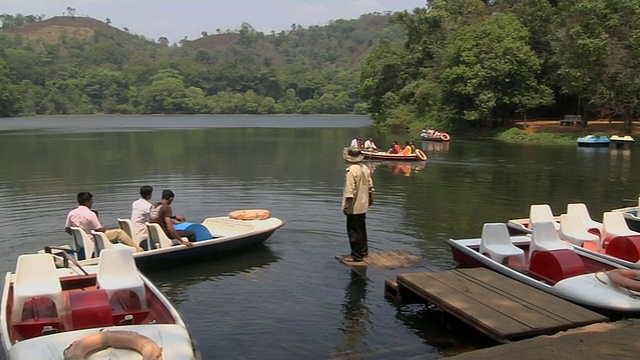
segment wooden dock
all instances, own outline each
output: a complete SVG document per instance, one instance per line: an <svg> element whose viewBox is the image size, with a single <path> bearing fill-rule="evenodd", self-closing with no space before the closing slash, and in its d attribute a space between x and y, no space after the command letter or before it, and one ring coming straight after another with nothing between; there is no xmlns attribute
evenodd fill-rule
<svg viewBox="0 0 640 360"><path fill-rule="evenodd" d="M417 299L438 305L442 310L460 319L500 343L556 332L608 320L609 318L514 280L485 268L472 268L451 270L436 272L423 272L398 275L396 281L390 280L385 283L385 292L403 302Z"/></svg>

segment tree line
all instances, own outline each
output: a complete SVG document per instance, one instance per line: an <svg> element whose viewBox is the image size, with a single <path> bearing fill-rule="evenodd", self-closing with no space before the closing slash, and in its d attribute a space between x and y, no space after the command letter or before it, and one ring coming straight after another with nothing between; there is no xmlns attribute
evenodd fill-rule
<svg viewBox="0 0 640 360"><path fill-rule="evenodd" d="M389 13L365 14L358 19L333 21L326 25L306 28L293 24L291 30L268 34L256 31L246 22L235 32L211 35L203 31L203 38L191 41L184 39L171 46L165 36L155 41L111 27L109 23L87 18L64 16L43 20L43 16L1 15L2 29L0 33L0 116L51 114L160 114L325 114L366 113L366 104L358 98L359 63L380 39L399 44L403 42L401 26L388 24ZM26 26L36 26L54 24L66 28L55 39L46 39L28 34ZM230 40L227 44L211 46L210 42L214 42L225 36ZM82 36L88 26L93 33L89 36Z"/></svg>
<svg viewBox="0 0 640 360"><path fill-rule="evenodd" d="M553 1L531 0L430 0L426 7L394 14L391 22L402 25L408 37L403 47L382 41L363 62L361 70L360 96L368 102L368 109L379 127L427 126L454 127L496 127L508 125L509 119L582 114L585 125L589 118L599 117L624 119L627 130L640 111L640 2L636 0L559 0Z"/></svg>

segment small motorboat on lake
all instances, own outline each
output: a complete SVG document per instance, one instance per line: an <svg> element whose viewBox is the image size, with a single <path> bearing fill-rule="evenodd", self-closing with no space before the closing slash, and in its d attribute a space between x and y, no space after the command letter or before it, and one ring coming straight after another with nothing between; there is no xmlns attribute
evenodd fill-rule
<svg viewBox="0 0 640 360"><path fill-rule="evenodd" d="M598 136L594 135L585 135L587 136L577 138L577 142L578 146L583 147L608 147L610 143L610 139L605 135Z"/></svg>
<svg viewBox="0 0 640 360"><path fill-rule="evenodd" d="M428 159L426 155L421 149L416 149L414 154L398 154L390 153L379 151L361 150L365 160L383 160L406 161L424 161Z"/></svg>
<svg viewBox="0 0 640 360"><path fill-rule="evenodd" d="M422 134L421 132L421 139L425 141L426 141L447 142L451 140L451 138L449 134L445 132L439 132L431 133L431 134L423 132Z"/></svg>
<svg viewBox="0 0 640 360"><path fill-rule="evenodd" d="M165 296L144 276L137 270L130 251L123 249L110 249L103 251L98 265L56 268L52 254L37 254L21 255L18 259L15 272L6 274L2 299L1 322L2 342L7 359L167 359L198 359L200 355L183 319Z"/></svg>
<svg viewBox="0 0 640 360"><path fill-rule="evenodd" d="M636 316L640 314L640 297L612 283L605 272L613 269L625 267L618 264L588 253L576 251L574 247L560 239L553 223L548 221L535 223L532 234L511 236L505 223L484 224L481 238L463 239L446 239L447 244L451 247L454 259L463 267L474 267L483 266L533 287L609 316Z"/></svg>
<svg viewBox="0 0 640 360"><path fill-rule="evenodd" d="M193 231L196 235L196 241L189 246L183 245L175 245L157 224L147 224L149 237L135 239L133 235L133 227L129 219L119 219L120 227L139 243L145 251L132 254L137 266L142 270L152 270L176 265L180 263L191 263L201 261L209 261L216 257L235 252L246 251L262 244L278 229L284 225L283 221L275 217L271 217L268 210L256 209L235 211L226 216L207 218L201 223L184 223L175 225L176 229ZM59 264L63 259L63 251L77 252L81 259L80 264L88 265L97 263L101 250L114 246L106 238L103 233L93 233L95 242L81 229L72 227L73 243L73 248L69 246L55 247L45 247L44 252L50 252L57 256ZM127 246L116 244L116 246Z"/></svg>

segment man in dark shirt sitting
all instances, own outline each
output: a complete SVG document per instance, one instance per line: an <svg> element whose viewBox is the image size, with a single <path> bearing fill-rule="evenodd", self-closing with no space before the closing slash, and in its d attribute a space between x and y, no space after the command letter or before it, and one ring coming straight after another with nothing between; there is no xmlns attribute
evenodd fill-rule
<svg viewBox="0 0 640 360"><path fill-rule="evenodd" d="M191 242L196 242L196 235L194 232L186 230L176 230L174 226L174 220L181 222L187 221L183 215L174 216L172 213L171 203L173 202L175 195L171 190L163 190L161 201L153 205L150 210L150 223L158 223L165 233L172 241L175 245L182 244L188 246L192 246ZM181 237L186 237L190 241L183 241Z"/></svg>

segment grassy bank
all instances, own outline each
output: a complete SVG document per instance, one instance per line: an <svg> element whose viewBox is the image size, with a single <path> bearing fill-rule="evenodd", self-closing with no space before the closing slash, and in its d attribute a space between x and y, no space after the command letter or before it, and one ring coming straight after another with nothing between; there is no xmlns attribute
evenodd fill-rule
<svg viewBox="0 0 640 360"><path fill-rule="evenodd" d="M510 129L497 133L495 138L502 141L513 143L524 143L548 145L575 145L578 137L585 136L572 133L559 133L543 131L532 133L527 133L526 131L516 128L510 128ZM601 133L596 135L602 135Z"/></svg>

